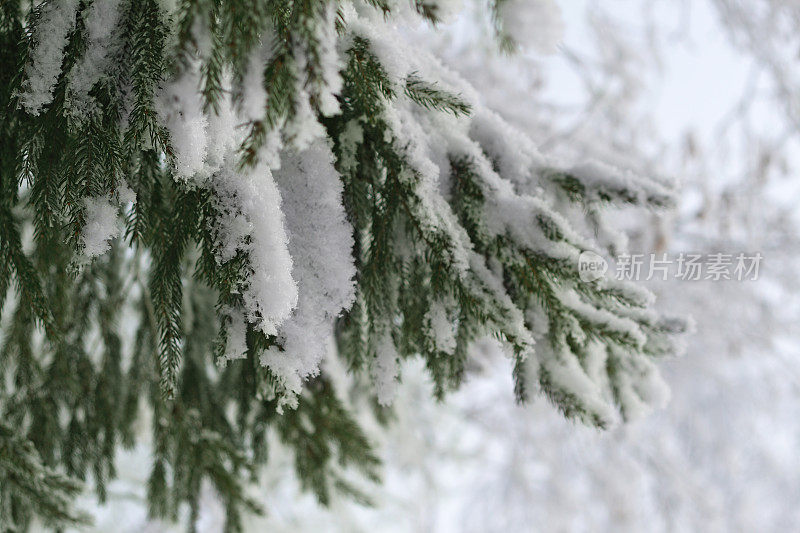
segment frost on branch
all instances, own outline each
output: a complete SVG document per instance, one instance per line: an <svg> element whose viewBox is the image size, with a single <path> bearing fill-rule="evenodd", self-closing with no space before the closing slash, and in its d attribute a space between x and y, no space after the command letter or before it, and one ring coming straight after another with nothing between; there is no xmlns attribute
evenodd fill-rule
<svg viewBox="0 0 800 533"><path fill-rule="evenodd" d="M271 369L283 382L286 389L294 395L300 394L303 380L318 373L320 363L329 347L334 328L334 320L350 307L355 295L354 278L356 273L352 255L353 243L352 230L342 204L342 186L339 174L335 169L333 155L324 141L317 141L301 153L283 153L280 170L275 173L276 180L281 191L289 236L289 248L293 261L293 276L298 285L298 304L292 315L279 329L278 339L281 347L273 346L261 355L261 362Z"/></svg>
<svg viewBox="0 0 800 533"><path fill-rule="evenodd" d="M208 141L207 136L208 118L203 111L203 100L200 92L201 82L199 66L196 62L188 66L178 77L164 85L158 100L158 108L161 121L168 131L174 157L175 178L202 185L207 178L204 168Z"/></svg>
<svg viewBox="0 0 800 533"><path fill-rule="evenodd" d="M246 27L234 19L240 6L220 11L203 2L186 2L175 12L159 4L91 3L79 10L75 2L48 2L38 14L21 102L33 114L50 101L75 17L82 40L80 55L67 72L65 107L84 121L88 148L99 152L109 147L117 173L153 150L179 201L165 220L153 226L145 211L165 193L139 178L129 234L157 248L153 290L162 327L162 358L171 384L180 363L181 262L197 242L201 254L198 271L217 292L218 362L251 357L265 365L274 388L291 404L302 395L304 382L316 376L334 331L341 355L373 375L382 404L390 402L399 360L422 355L441 395L463 378L469 344L489 333L505 342L514 361L515 388L521 400L540 390L567 414L604 427L613 421L614 404L628 417L657 398L642 386L653 373L648 359L669 350L672 327L650 310L651 296L634 285L602 279L590 284L580 281L577 270L580 253L622 246L601 217L608 205L664 208L672 202L671 190L661 184L595 161L559 162L543 156L531 140L481 104L477 91L433 56L409 45L398 30L399 23L415 17L438 22L454 4L422 1L406 6L304 0L292 3L283 23L261 4L251 4ZM550 0L528 3L505 0L494 3L493 17L501 37L540 49L553 47L560 32L558 9ZM73 217L87 256L97 256L108 248L114 206L97 200L112 197L114 183L96 162L89 167L97 175L73 195L87 208ZM111 71L113 57L131 71L118 70L117 97L92 100L99 81ZM148 227L180 236L169 243L142 233ZM110 130L114 140L106 145L92 141ZM139 52L126 60L133 41Z"/></svg>
<svg viewBox="0 0 800 533"><path fill-rule="evenodd" d="M72 112L84 118L92 109L92 102L89 92L98 81L110 71L118 43L117 26L120 14L120 1L116 0L94 1L85 13L84 20L86 35L86 46L83 57L73 66L68 75L68 106L72 108Z"/></svg>
<svg viewBox="0 0 800 533"><path fill-rule="evenodd" d="M109 240L119 233L118 222L118 207L110 202L108 198L102 197L88 197L84 199L86 214L86 220L82 234L83 251L86 256L92 257L104 254L110 248Z"/></svg>
<svg viewBox="0 0 800 533"><path fill-rule="evenodd" d="M64 49L66 47L69 33L74 28L76 10L78 6L78 0L58 0L44 4L38 9L32 39L32 46L28 63L25 70L24 90L20 95L20 101L29 114L38 115L44 107L51 102L55 85L61 72Z"/></svg>
<svg viewBox="0 0 800 533"><path fill-rule="evenodd" d="M214 228L220 263L228 261L241 251L249 259L239 286L248 321L265 334L275 336L278 327L287 319L297 303L297 285L292 276L292 258L289 253L280 194L270 169L263 164L237 173L229 166L224 168L214 176L212 188L214 195L215 208L218 214Z"/></svg>
<svg viewBox="0 0 800 533"><path fill-rule="evenodd" d="M197 511L201 484L209 480L225 502L230 531L240 530L244 511L259 511L243 487L268 457L273 435L292 452L301 484L327 503L334 488L367 499L343 472L355 468L375 480L377 458L326 368L325 358L341 358L354 375L353 388L373 392L377 404L389 406L399 386L404 360L421 358L440 398L465 380L475 344L494 336L510 359L518 400L542 394L567 416L601 427L641 414L668 396L657 372L657 358L674 353L673 338L684 326L653 311L651 294L636 285L605 278L585 284L577 272L580 253L623 248L601 216L611 207L663 208L672 204L672 190L658 182L593 161L556 161L541 153L530 139L483 105L479 93L418 43L412 44L404 25L440 22L459 9L460 1L309 0L275 1L49 0L41 2L0 2L0 147L0 299L13 292L10 327L0 354L0 412L28 433L42 458L96 482L101 499L114 472L115 443L137 444L136 420L145 405L151 424L153 464L148 486L150 514L161 518ZM503 48L553 48L561 28L553 1L497 0L489 13Z"/></svg>
<svg viewBox="0 0 800 533"><path fill-rule="evenodd" d="M566 415L602 427L638 415L666 399L654 362L674 351L673 338L684 326L653 311L651 294L635 285L603 278L589 284L579 280L579 254L619 247L601 216L611 206L662 208L671 204L671 191L660 183L594 161L556 161L540 153L532 141L482 104L481 95L418 43L410 44L402 25L439 22L460 6L458 1L310 0L255 2L246 0L106 1L49 0L28 9L29 2L0 2L0 31L4 45L0 83L0 174L0 297L15 292L8 365L0 365L0 383L14 383L14 394L42 395L0 404L16 406L13 420L30 421L44 457L61 457L82 476L91 471L101 491L113 473L114 443L134 444L134 422L143 402L151 412L154 462L147 493L153 516L175 516L185 501L196 512L200 483L207 478L225 499L231 531L240 528L242 511L257 509L242 486L266 459L267 435L275 434L292 449L302 482L326 502L333 487L362 496L340 473L348 465L375 477L376 457L321 362L327 357L341 357L355 375L371 382L378 404L390 405L399 384L403 360L422 358L440 397L465 380L474 343L493 335L511 361L517 399L543 394ZM504 47L552 48L561 29L551 0L492 2L492 20ZM125 344L119 330L122 311L136 338ZM26 228L33 227L30 253L21 246ZM29 343L42 330L47 342ZM124 237L108 243L124 224Z"/></svg>
<svg viewBox="0 0 800 533"><path fill-rule="evenodd" d="M389 305L365 293L348 319L342 350L367 360L378 357L379 342L371 343L370 335L387 340L373 325L363 323L362 315L381 315L396 333L400 358L422 352L440 388L458 378L464 347L480 332L495 333L508 343L514 356L518 395L522 398L539 389L568 415L604 427L615 422L615 404L626 418L640 414L644 405L658 405L663 398L658 385L645 386L649 358L659 354L675 328L650 311L651 296L634 285L606 279L588 285L578 278L578 257L584 250L602 250L582 228L593 225L577 208L560 211L556 190L578 190L568 198L598 208L600 202L661 208L670 205L672 193L662 185L592 161L569 166L542 156L530 140L472 99L454 108L459 93L471 96L474 91L428 56L403 49L402 40L387 27L377 31L359 19L352 23L356 35L350 50L353 77L345 80L358 89L357 77L373 76L380 89L364 97L366 107L381 109L377 127L390 130L392 137L376 141L375 119L365 120L357 102L343 112L341 161L346 161L346 186L377 199L371 209L354 200L351 210L359 228L361 291L375 291L391 299ZM456 329L456 347L441 340L442 329L432 319L443 300L453 302L447 311ZM421 73L437 78L443 87L439 96L427 99L397 86L416 87ZM608 353L606 366L588 368L591 353ZM386 241L384 235L404 227L405 238ZM387 169L377 180L369 177L371 165ZM453 364L450 375L437 375L441 364ZM354 154L375 154L375 162L356 159ZM401 210L394 211L392 199L405 196ZM409 294L421 283L428 295ZM629 380L643 384L637 391L628 386ZM426 254L428 265L418 263L419 254ZM545 323L530 323L530 316Z"/></svg>

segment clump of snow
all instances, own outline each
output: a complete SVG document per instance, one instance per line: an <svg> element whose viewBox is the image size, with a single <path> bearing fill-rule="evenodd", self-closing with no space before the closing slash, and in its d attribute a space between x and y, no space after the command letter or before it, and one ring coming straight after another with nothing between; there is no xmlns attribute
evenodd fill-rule
<svg viewBox="0 0 800 533"><path fill-rule="evenodd" d="M324 16L317 23L315 29L315 35L321 70L318 85L315 90L320 112L325 116L337 115L340 111L339 103L336 97L341 91L343 82L340 73L342 62L339 57L337 47L338 36L336 29L337 2L328 1L325 6Z"/></svg>
<svg viewBox="0 0 800 533"><path fill-rule="evenodd" d="M25 69L26 78L23 91L20 95L20 102L27 112L33 115L38 115L44 107L52 101L53 91L61 70L63 55L69 33L74 28L76 11L78 4L78 0L60 0L46 4L42 9L41 17L34 31L33 38L35 45L32 50L30 60Z"/></svg>
<svg viewBox="0 0 800 533"><path fill-rule="evenodd" d="M282 349L272 347L261 356L261 362L282 379L286 392L300 394L303 379L318 373L319 365L325 354L333 331L333 320L344 310L349 309L355 297L354 279L356 271L352 255L353 241L352 228L347 220L342 200L343 189L339 175L333 167L334 158L328 145L322 141L316 141L309 149L298 154L290 152L283 154L281 170L275 172L275 178L281 192L289 237L289 248L293 263L293 277L297 280L299 291L298 304L292 315L278 330Z"/></svg>
<svg viewBox="0 0 800 533"><path fill-rule="evenodd" d="M248 65L242 80L241 97L237 99L236 113L240 124L246 124L265 120L269 97L264 85L264 69L274 52L274 35L272 31L267 31L262 37L262 45L254 48L248 59ZM283 129L285 125L285 117L275 117L276 122L266 133L266 137L259 153L259 159L263 161L272 169L280 168L280 153L283 148Z"/></svg>
<svg viewBox="0 0 800 533"><path fill-rule="evenodd" d="M613 407L604 396L602 389L594 382L589 377L581 367L575 357L568 353L552 354L547 357L543 357L542 365L552 386L565 393L572 396L579 402L582 409L589 415L598 419L606 426L614 425L620 419Z"/></svg>
<svg viewBox="0 0 800 533"><path fill-rule="evenodd" d="M433 334L435 345L437 350L451 355L455 352L457 341L456 337L457 329L457 325L455 321L449 317L446 306L441 301L434 301L427 314L427 320Z"/></svg>
<svg viewBox="0 0 800 533"><path fill-rule="evenodd" d="M520 355L525 358L533 352L534 339L525 325L523 316L519 309L515 306L504 287L502 280L486 266L484 257L472 251L470 262L470 267L482 289L493 297L495 301L506 313L503 326L505 330L513 333L519 344L527 347L527 353Z"/></svg>
<svg viewBox="0 0 800 533"><path fill-rule="evenodd" d="M504 30L521 46L541 53L554 53L558 44L561 40L564 32L564 24L560 8L554 0L505 0L498 2L498 13Z"/></svg>
<svg viewBox="0 0 800 533"><path fill-rule="evenodd" d="M381 335L377 343L375 357L371 360L370 371L377 396L377 400L379 404L384 406L391 405L397 393L399 369L398 360L398 354L390 333L387 331Z"/></svg>
<svg viewBox="0 0 800 533"><path fill-rule="evenodd" d="M472 250L472 244L465 230L459 223L450 205L439 191L441 170L433 161L425 142L429 137L409 109L399 105L394 108L388 106L384 113L394 144L403 155L410 169L400 173L399 177L409 188L414 197L410 204L422 232L429 235L444 234L449 244L448 254L451 265L459 277L465 277L469 269L469 255Z"/></svg>
<svg viewBox="0 0 800 533"><path fill-rule="evenodd" d="M127 183L123 179L118 186L116 193L118 198L121 205L124 206L128 204L135 203L137 197L135 191L132 190Z"/></svg>
<svg viewBox="0 0 800 533"><path fill-rule="evenodd" d="M656 367L651 361L641 358L634 359L626 358L626 354L616 347L608 348L614 356L615 363L622 366L624 371L614 373L614 385L619 402L621 410L627 420L631 421L643 418L655 408L662 408L670 399L670 388L661 377Z"/></svg>
<svg viewBox="0 0 800 533"><path fill-rule="evenodd" d="M358 161L356 152L358 145L362 144L364 139L363 132L363 128L357 120L349 120L346 125L343 132L339 136L340 150L340 155L339 164L345 173L352 169L356 168Z"/></svg>
<svg viewBox="0 0 800 533"><path fill-rule="evenodd" d="M85 219L86 221L82 230L81 239L84 254L88 257L93 257L101 255L109 249L110 245L109 241L119 233L118 223L118 208L105 196L84 198Z"/></svg>
<svg viewBox="0 0 800 533"><path fill-rule="evenodd" d="M243 118L247 121L259 121L264 119L268 96L264 86L264 70L271 54L271 36L262 39L266 44L254 48L250 53L247 68L242 80L242 97L239 102L239 110Z"/></svg>
<svg viewBox="0 0 800 533"><path fill-rule="evenodd" d="M413 69L410 62L412 58L404 53L404 48L400 43L395 30L388 24L384 24L379 21L367 20L358 16L355 11L344 10L345 20L350 38L359 37L368 41L371 53L375 56L390 79L394 82L400 84Z"/></svg>
<svg viewBox="0 0 800 533"><path fill-rule="evenodd" d="M593 340L586 343L582 365L587 376L604 391L610 391L610 387L607 368L608 354L607 346L600 342Z"/></svg>
<svg viewBox="0 0 800 533"><path fill-rule="evenodd" d="M651 200L665 205L673 200L674 193L666 187L655 181L639 175L628 169L621 169L600 161L590 160L570 168L566 171L584 184L588 189L606 189L612 191L623 191L630 196L634 203L645 206Z"/></svg>
<svg viewBox="0 0 800 533"><path fill-rule="evenodd" d="M337 44L338 37L336 29L336 2L326 2L322 7L322 12L316 17L303 17L302 22L311 33L310 37L296 36L291 65L294 81L294 100L291 118L286 126L286 134L293 148L299 151L306 149L314 140L325 136L325 130L318 120L316 113L317 108L324 116L336 115L340 110L336 95L341 92L342 82L340 73L341 63L338 55Z"/></svg>
<svg viewBox="0 0 800 533"><path fill-rule="evenodd" d="M532 173L545 165L545 160L529 137L516 129L505 121L496 113L484 107L477 107L471 117L469 134L493 160L497 163L500 175L513 182L517 187L521 187L521 192L531 192Z"/></svg>
<svg viewBox="0 0 800 533"><path fill-rule="evenodd" d="M308 91L302 88L303 83L299 82L295 88L294 114L291 120L286 126L286 132L287 136L291 141L291 146L298 150L303 150L309 146L311 142L326 135L323 127L319 122L310 101L311 96Z"/></svg>
<svg viewBox="0 0 800 533"><path fill-rule="evenodd" d="M90 109L91 102L88 93L107 71L111 61L111 55L114 38L113 34L119 17L119 0L114 0L94 1L85 12L84 19L86 34L86 49L83 56L75 66L70 71L67 97L69 106L80 116L85 116Z"/></svg>
<svg viewBox="0 0 800 533"><path fill-rule="evenodd" d="M627 337L641 347L646 343L646 336L636 322L603 309L598 308L582 300L576 291L572 289L558 288L555 293L560 302L582 320L597 327L618 333Z"/></svg>
<svg viewBox="0 0 800 533"><path fill-rule="evenodd" d="M222 311L223 325L225 329L225 336L226 342L223 355L224 361L227 361L246 358L247 349L246 340L246 323L244 314L241 310L232 308L227 308Z"/></svg>
<svg viewBox="0 0 800 533"><path fill-rule="evenodd" d="M281 197L269 168L262 162L239 173L234 171L235 162L232 156L223 169L214 175L212 184L218 216L214 228L218 249L217 261L224 262L231 258L238 252L246 253L249 260L249 271L241 287L247 320L268 335L277 335L277 329L289 316L296 305L298 296L297 285L292 277L292 260L288 250L288 240L281 208Z"/></svg>
<svg viewBox="0 0 800 533"><path fill-rule="evenodd" d="M235 110L231 93L231 77L230 72L226 70L223 74L221 84L223 91L217 100L217 111L206 114L207 119L205 165L203 172L208 175L215 173L223 166L227 156L236 150L242 139L242 133L236 126L242 122Z"/></svg>
<svg viewBox="0 0 800 533"><path fill-rule="evenodd" d="M200 67L197 61L191 61L178 77L164 85L156 101L157 110L161 121L169 132L174 158L176 178L186 183L201 185L206 182L208 175L204 170L204 163L206 155L208 118L203 111L202 95L200 91L201 83Z"/></svg>

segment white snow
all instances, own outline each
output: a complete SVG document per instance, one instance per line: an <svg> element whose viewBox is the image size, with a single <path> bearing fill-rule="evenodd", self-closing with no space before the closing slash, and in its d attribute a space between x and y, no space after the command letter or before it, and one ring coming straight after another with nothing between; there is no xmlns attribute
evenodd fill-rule
<svg viewBox="0 0 800 533"><path fill-rule="evenodd" d="M528 352L522 355L526 357L533 352L534 339L525 326L523 316L519 309L513 304L504 287L501 279L487 267L483 257L473 252L471 256L470 267L482 288L490 294L501 308L507 312L503 326L506 331L512 332L521 345L527 346Z"/></svg>
<svg viewBox="0 0 800 533"><path fill-rule="evenodd" d="M108 70L112 57L114 38L114 33L119 17L119 0L98 0L91 3L84 16L84 21L86 29L86 50L81 58L70 71L68 77L68 105L77 116L84 117L91 109L91 100L88 93L95 84Z"/></svg>
<svg viewBox="0 0 800 533"><path fill-rule="evenodd" d="M118 199L119 199L120 205L125 206L135 202L137 197L135 192L131 189L127 183L123 179L119 184L116 191Z"/></svg>
<svg viewBox="0 0 800 533"><path fill-rule="evenodd" d="M246 358L247 347L246 342L246 322L244 314L241 310L233 308L223 309L222 316L228 319L225 325L226 343L223 356L224 360L227 361Z"/></svg>
<svg viewBox="0 0 800 533"><path fill-rule="evenodd" d="M209 176L204 170L204 163L206 155L208 118L203 111L201 88L200 67L198 61L189 61L188 65L177 78L164 84L156 102L159 118L169 132L171 145L174 153L176 179L191 185L204 185Z"/></svg>
<svg viewBox="0 0 800 533"><path fill-rule="evenodd" d="M543 358L542 365L547 372L553 385L558 389L574 396L581 406L589 415L597 417L607 426L614 424L620 419L613 406L607 400L598 384L591 380L580 366L573 354L564 353Z"/></svg>
<svg viewBox="0 0 800 533"><path fill-rule="evenodd" d="M104 254L110 247L109 240L119 234L118 219L118 207L111 202L107 197L100 196L98 197L88 197L84 199L85 217L86 222L82 230L81 239L83 246L83 253L88 257L94 257Z"/></svg>
<svg viewBox="0 0 800 533"><path fill-rule="evenodd" d="M616 190L624 190L634 195L636 204L644 205L650 197L671 200L675 197L673 192L662 185L652 180L636 174L628 169L621 169L600 161L590 159L580 164L570 167L566 171L583 183L589 189L594 188Z"/></svg>
<svg viewBox="0 0 800 533"><path fill-rule="evenodd" d="M448 23L452 22L463 8L465 3L461 0L424 0L424 4L430 8L440 23Z"/></svg>
<svg viewBox="0 0 800 533"><path fill-rule="evenodd" d="M204 165L201 171L203 176L215 173L224 165L226 157L230 156L239 146L243 137L243 132L237 127L241 120L234 108L231 92L231 75L229 71L225 70L222 77L222 86L223 92L217 101L218 109L216 113L212 112L206 113L206 144Z"/></svg>
<svg viewBox="0 0 800 533"><path fill-rule="evenodd" d="M303 83L299 82L295 88L294 113L293 118L286 124L286 132L287 138L291 140L293 149L303 150L309 146L314 140L324 137L325 131L323 127L318 121L310 100L311 96L307 90L303 88Z"/></svg>
<svg viewBox="0 0 800 533"><path fill-rule="evenodd" d="M64 49L67 43L68 34L74 28L76 11L78 4L78 0L57 0L46 4L42 10L41 18L34 32L33 39L35 43L29 62L26 66L25 71L26 78L23 91L20 95L20 102L27 112L33 115L38 115L44 106L48 105L52 100L54 87L61 70Z"/></svg>
<svg viewBox="0 0 800 533"><path fill-rule="evenodd" d="M455 352L457 341L456 337L457 329L457 323L448 316L447 307L439 300L433 302L427 314L427 320L432 332L437 350L451 355Z"/></svg>
<svg viewBox="0 0 800 533"><path fill-rule="evenodd" d="M503 0L499 5L499 16L502 21L503 29L518 43L523 47L542 53L553 53L561 39L564 31L564 25L560 9L555 0Z"/></svg>
<svg viewBox="0 0 800 533"><path fill-rule="evenodd" d="M375 357L371 360L370 371L379 404L384 406L391 405L397 393L399 372L398 355L391 336L387 331L382 334L377 342Z"/></svg>
<svg viewBox="0 0 800 533"><path fill-rule="evenodd" d="M271 54L271 35L264 38L265 44L254 48L249 57L248 66L242 81L242 97L240 101L240 112L243 118L248 121L259 121L264 119L268 96L264 86L264 71Z"/></svg>
<svg viewBox="0 0 800 533"><path fill-rule="evenodd" d="M317 141L302 153L285 152L282 156L282 168L275 172L275 178L281 193L289 238L289 248L294 266L293 277L297 280L299 293L298 304L292 315L278 330L283 350L273 347L261 356L261 361L282 379L287 390L295 395L300 393L303 379L318 374L320 362L327 351L333 329L333 320L351 305L355 297L352 226L347 221L342 200L342 186L339 175L333 167L334 156L325 142Z"/></svg>
<svg viewBox="0 0 800 533"><path fill-rule="evenodd" d="M604 309L597 308L581 299L575 290L560 288L555 292L560 302L577 316L594 325L611 331L625 335L632 340L639 346L643 346L646 341L646 337L639 326L633 321L629 319L618 315Z"/></svg>
<svg viewBox="0 0 800 533"><path fill-rule="evenodd" d="M247 320L267 335L275 335L280 324L287 319L297 303L297 285L292 277L292 259L288 250L288 237L285 229L280 195L270 169L262 162L239 173L234 170L235 158L231 157L220 172L214 175L212 185L215 196L216 208L220 215L214 228L218 247L218 260L223 263L240 251L247 254L251 266L242 290Z"/></svg>
<svg viewBox="0 0 800 533"><path fill-rule="evenodd" d="M546 161L530 138L504 120L496 113L480 105L474 112L470 121L469 136L480 145L483 151L487 154L498 164L499 172L504 178L513 182L520 192L530 193L534 192L533 187L537 184L533 174L538 170L546 165Z"/></svg>
<svg viewBox="0 0 800 533"><path fill-rule="evenodd" d="M337 3L329 0L325 5L324 17L316 23L315 34L321 70L319 77L319 84L316 90L320 112L325 116L331 116L340 113L340 108L336 95L341 92L343 82L339 71L343 65L338 53L337 46L338 37L336 29Z"/></svg>
<svg viewBox="0 0 800 533"><path fill-rule="evenodd" d="M745 286L660 285L661 296L679 313L703 310L700 334L691 342L691 356L666 366L676 397L672 407L639 424L601 433L566 422L543 400L515 407L511 393L510 365L484 340L469 349L471 374L463 389L439 404L429 402L432 386L422 361L402 365L403 384L390 334L382 332L376 358L369 364L381 404L393 402L399 423L379 430L388 432L386 488L375 492L380 505L375 509L335 502L334 512L317 510L311 499L282 493L283 502L270 490L270 526L261 530L406 530L433 524L458 531L794 530L799 522L795 224L757 193L767 185L789 205L795 200L785 179L772 179L786 169L796 170L796 160L759 135L740 135L747 147L737 155L736 123L722 136L708 105L689 105L704 91L725 110L738 96L708 89L720 84L733 89L750 68L758 71L757 107L779 107L766 121L769 132L795 132L793 98L781 98L780 87L768 80L779 69L791 75L796 42L786 46L787 59L764 65L777 34L797 35L795 1L561 2L567 16L588 16L575 32L593 54L582 55L574 42L568 48L574 60L565 79L547 80L547 72L526 53L527 68L495 65L458 23L441 41L446 58L482 89L470 120L430 119L400 96L389 113L397 142L424 180L422 206L433 214L447 201L448 153L471 158L486 196L489 232L553 257L574 260L585 244L625 248L622 234L613 235L600 217L584 226L583 216L596 217L591 207L567 212L553 200L537 172L553 163L539 154L537 144L542 138L563 146L569 162L563 166L590 189L621 186L636 192L637 199L660 192L660 183L593 160L599 152L626 151L620 160L643 160L678 174L687 170L677 135L669 139L640 127L651 119L650 106L668 117L669 127L682 135L687 130L702 129L717 150L713 157L694 146L688 172L705 175L711 167L713 180L694 176L697 202L691 201L679 222L696 233L673 236L672 246L762 246L765 233L776 245L771 265L786 264L774 290ZM270 350L268 366L288 382L313 374L318 346L300 332L328 332L332 318L351 298L345 276L349 243L338 242L340 205L316 208L315 193L333 195L335 176L314 115L332 101L319 102L321 109L310 106L318 95L315 86L299 93L296 137L309 153L283 152L285 171L274 173L282 201L256 187L285 212L285 231L277 230L277 248L287 239L292 266L283 261L273 271L284 280L297 280L297 308L273 322L284 350ZM524 310L530 332L542 346L527 362L534 372L541 365L556 387L574 396L601 420L616 420L612 386L627 420L642 416L670 396L652 361L578 335L583 355L550 352L547 311L534 301ZM402 13L384 23L381 12L360 1L342 4L350 31L368 37L398 90L412 71L434 81L445 71L428 63L424 42L409 44L396 29L407 12L418 22L411 1L391 3ZM505 28L529 52L553 51L562 33L555 0L508 0L500 13ZM221 151L229 176L219 202L227 207L218 227L220 261L252 250L253 210L242 207L253 178L234 173L228 147ZM631 308L609 313L583 301L570 289L555 295L571 309L571 313L595 324L640 336L635 321L654 321L653 311ZM719 63L725 27L706 27L696 36L699 6L740 29L732 31L738 48L756 41L754 58L732 60L740 66L731 77ZM467 269L504 304L510 305L502 285L502 267L466 250ZM205 148L195 155L184 140L181 161L192 173L214 167L214 118L207 116ZM604 19L634 19L663 27L670 40L660 42L609 30ZM259 120L268 97L255 68L248 75L241 114L244 119ZM450 347L448 303L432 308L428 317L438 345ZM650 305L654 296L638 286L606 279L597 287L614 288L640 305ZM576 111L559 97L553 103L539 88L546 85L561 97L578 87L593 107ZM644 100L631 89L657 79L656 94L677 84L681 98ZM554 244L533 223L535 214L549 217L573 244ZM278 166L282 148L279 130L271 132L261 160L274 170ZM269 478L278 484L294 483L292 460L277 469L271 458ZM763 178L741 160L771 159L766 165L785 169ZM242 353L238 334L249 314L232 321L228 353ZM345 146L357 143L363 133L357 120L350 123L342 141ZM662 47L656 66L625 64L631 56L647 56ZM303 260L311 249L329 250L330 265ZM682 76L668 81L676 54L684 54ZM314 225L328 212L337 221L317 232ZM676 42L687 31L693 46L681 53ZM328 279L336 294L308 290ZM512 315L508 327L526 331L522 316ZM116 501L132 506L128 490L120 490ZM776 32L743 31L767 22ZM355 153L346 151L342 167L351 169ZM221 117L219 131L230 131L230 115ZM305 166L319 163L320 184ZM681 121L681 115L698 113L695 125ZM49 102L47 75L38 94ZM618 364L619 371L609 383L608 363ZM647 241L649 221L635 221ZM429 216L429 230L448 221ZM581 243L593 223L599 234ZM791 152L797 139L787 135L786 152ZM502 117L486 110L485 103L503 111ZM710 53L712 69L700 64ZM464 95L468 90L454 82L453 88ZM418 250L403 242L404 254ZM351 35L342 36L340 52Z"/></svg>
<svg viewBox="0 0 800 533"><path fill-rule="evenodd" d="M292 67L295 86L294 91L293 114L286 127L286 134L294 149L301 151L308 147L314 140L325 136L325 130L317 119L316 108L325 116L331 116L339 113L339 105L336 96L342 89L342 80L339 72L341 65L337 48L336 15L336 3L328 1L323 6L323 12L320 17L303 20L304 25L311 26L312 37L308 39L298 37L295 44ZM312 105L313 100L317 106Z"/></svg>

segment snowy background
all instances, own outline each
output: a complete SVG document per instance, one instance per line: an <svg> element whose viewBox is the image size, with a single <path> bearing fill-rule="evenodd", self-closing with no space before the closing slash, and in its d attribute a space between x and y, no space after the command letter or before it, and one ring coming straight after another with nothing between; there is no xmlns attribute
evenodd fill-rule
<svg viewBox="0 0 800 533"><path fill-rule="evenodd" d="M326 510L299 490L289 457L275 444L274 461L252 493L265 503L269 516L248 522L249 531L478 531L800 531L800 302L797 278L798 233L800 85L798 64L800 8L795 0L509 0L507 9L525 49L514 57L499 57L473 2L466 0L462 13L435 34L423 27L407 32L407 39L426 45L475 86L487 104L536 139L543 152L567 157L595 155L650 175L675 177L682 185L678 210L661 218L639 212L621 213L618 223L631 228L631 249L649 252L762 252L761 278L754 282L669 282L652 284L662 310L695 317L696 327L683 357L666 362L663 371L673 395L667 407L641 420L603 433L569 423L541 399L523 408L514 404L509 363L491 343L475 347L470 378L463 388L440 404L432 400L430 384L420 363L405 365L395 405L398 414L387 430L365 418L385 461L383 486L368 487L377 504L370 509L349 501L336 501ZM109 486L109 504L98 507L89 494L81 502L96 515L95 531L176 531L184 528L147 521L144 496L149 449L120 456L119 479ZM208 533L222 530L222 509L209 489L197 528Z"/></svg>

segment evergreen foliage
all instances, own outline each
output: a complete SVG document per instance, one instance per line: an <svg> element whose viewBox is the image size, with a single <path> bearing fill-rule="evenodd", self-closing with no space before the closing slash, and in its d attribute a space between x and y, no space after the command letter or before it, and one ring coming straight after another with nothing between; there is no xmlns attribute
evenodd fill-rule
<svg viewBox="0 0 800 533"><path fill-rule="evenodd" d="M58 527L86 519L68 507L82 480L90 480L103 501L117 450L147 439L154 453L147 497L151 516L176 519L180 505L188 504L194 524L202 482L211 482L227 508L227 530L240 531L243 512L263 512L245 489L268 459L269 434L293 451L299 480L325 504L336 491L369 500L344 472L352 469L377 482L379 461L349 402L320 364L330 334L353 374L371 375L379 404L390 404L400 359L423 357L440 397L462 382L472 341L492 334L510 349L519 401L541 392L566 415L603 428L615 421L617 407L625 417L660 399L654 360L673 351L671 338L684 327L651 311L652 296L634 285L603 279L588 284L579 279L577 256L583 251L604 249L591 236L599 232L599 213L611 203L661 208L671 204L671 192L658 183L599 166L563 168L539 155L532 143L478 103L467 86L429 56L406 50L389 36L393 16L408 10L435 24L442 17L439 2L339 2L335 0L181 0L173 10L157 0L51 0L33 3L9 0L0 7L0 295L3 310L0 393L0 528L25 531L35 518ZM282 214L282 202L303 212Z"/></svg>

